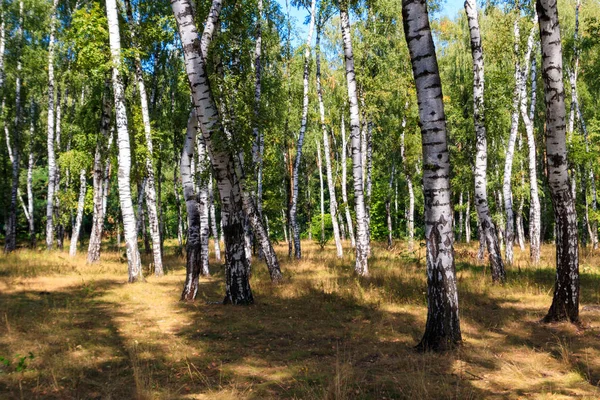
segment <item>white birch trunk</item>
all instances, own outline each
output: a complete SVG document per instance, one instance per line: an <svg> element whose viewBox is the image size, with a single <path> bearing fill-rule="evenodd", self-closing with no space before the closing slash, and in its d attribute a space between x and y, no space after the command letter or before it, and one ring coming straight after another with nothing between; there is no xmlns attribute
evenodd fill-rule
<svg viewBox="0 0 600 400"><path fill-rule="evenodd" d="M337 257L342 259L343 255L343 250L340 235L340 227L338 223L338 210L335 188L335 182L333 178L330 153L329 136L327 130L327 126L325 122L325 113L323 97L323 89L321 83L320 54L320 37L322 22L320 17L319 22L317 26L315 52L316 58L316 81L321 127L323 139L323 146L326 170L327 182L330 201L329 202L329 207L331 218ZM320 166L320 174L322 174Z"/></svg>
<svg viewBox="0 0 600 400"><path fill-rule="evenodd" d="M473 87L474 109L474 120L476 135L475 182L475 201L480 227L480 235L487 245L492 273L492 280L502 282L505 278L504 266L502 261L496 229L492 219L488 204L487 183L487 137L485 125L484 100L484 59L475 0L468 0L464 3L469 25L474 77ZM483 254L480 250L481 258Z"/></svg>
<svg viewBox="0 0 600 400"><path fill-rule="evenodd" d="M54 226L53 222L54 212L54 202L55 192L54 187L56 168L56 163L54 147L54 91L55 87L54 68L54 54L55 48L56 16L58 0L54 0L53 4L50 29L50 35L48 49L48 87L47 136L48 168L48 186L46 216L46 246L48 250L52 249L54 242Z"/></svg>
<svg viewBox="0 0 600 400"><path fill-rule="evenodd" d="M319 171L320 193L320 216L321 234L320 239L322 244L326 243L325 242L325 225L324 216L325 212L324 197L324 186L322 168L322 162L320 142L317 139L316 143L317 149L317 167Z"/></svg>
<svg viewBox="0 0 600 400"><path fill-rule="evenodd" d="M34 156L33 143L35 132L35 105L33 100L31 100L30 111L30 124L29 147L28 161L27 180L27 209L25 213L28 222L30 243L30 248L35 248L36 245L34 214L33 184L33 172L35 160Z"/></svg>
<svg viewBox="0 0 600 400"><path fill-rule="evenodd" d="M391 249L393 245L393 230L391 210L391 199L394 179L395 169L395 164L392 164L392 166L388 188L388 193L387 193L385 206L386 210L386 215L388 235L388 249Z"/></svg>
<svg viewBox="0 0 600 400"><path fill-rule="evenodd" d="M309 90L309 72L312 36L315 24L315 16L316 0L311 0L310 22L304 55L303 90L303 102L300 133L299 131L296 150L296 157L294 163L292 178L293 183L292 188L292 194L290 212L290 221L293 232L294 252L295 258L300 259L301 255L300 228L297 219L297 209L299 185L299 174L304 138L307 126L308 120Z"/></svg>
<svg viewBox="0 0 600 400"><path fill-rule="evenodd" d="M536 5L539 23L541 42L542 64L546 110L546 148L548 175L548 182L551 194L556 224L556 255L557 271L552 305L543 321L547 322L565 320L575 322L579 321L579 260L576 210L569 185L566 139L566 113L564 97L562 50L557 8L556 2L545 0L537 0Z"/></svg>
<svg viewBox="0 0 600 400"><path fill-rule="evenodd" d="M213 187L213 180L212 173L210 173L209 176L208 192L209 198L209 208L211 225L211 229L214 242L214 247L215 257L217 261L221 261L221 254L220 247L219 234L217 228L215 208L215 201Z"/></svg>
<svg viewBox="0 0 600 400"><path fill-rule="evenodd" d="M148 98L143 77L141 61L137 52L134 58L135 64L135 77L139 94L142 118L144 129L147 152L146 161L146 172L147 180L145 188L145 198L146 202L152 247L155 275L160 276L164 275L162 260L159 219L158 215L157 204L155 177L153 166L153 144L148 103ZM132 44L137 47L137 42L135 34L136 24L133 19L133 15L130 1L126 0L125 3L127 11Z"/></svg>
<svg viewBox="0 0 600 400"><path fill-rule="evenodd" d="M402 0L402 11L405 37L408 45L417 94L423 149L423 178L425 233L427 251L428 313L425 332L417 348L424 350L443 351L460 345L462 341L459 318L458 299L454 262L454 236L452 228L453 212L451 202L450 175L450 167L442 89L433 39L430 28L426 2L418 0Z"/></svg>
<svg viewBox="0 0 600 400"><path fill-rule="evenodd" d="M409 171L409 166L405 156L405 143L406 117L409 104L407 100L404 108L405 112L402 119L400 141L400 149L403 169L409 194L409 205L406 212L408 243L408 250L413 252L414 246L414 211L415 201L412 177L411 173ZM396 213L397 211L397 202L396 204Z"/></svg>
<svg viewBox="0 0 600 400"><path fill-rule="evenodd" d="M196 145L198 157L196 179L198 186L197 196L200 219L200 233L201 255L201 274L205 276L210 275L209 270L209 236L210 232L208 199L209 201L208 186L208 180L206 175L209 173L209 162L205 144L201 135L196 135Z"/></svg>
<svg viewBox="0 0 600 400"><path fill-rule="evenodd" d="M341 1L340 6L340 18L344 52L347 87L349 101L351 133L351 141L353 168L356 220L356 255L355 272L361 276L368 276L368 258L369 244L367 220L363 187L363 168L361 152L359 108L358 102L350 26L347 3Z"/></svg>
<svg viewBox="0 0 600 400"><path fill-rule="evenodd" d="M75 256L77 252L77 243L80 235L80 231L82 223L84 211L85 199L87 186L86 183L86 170L81 168L80 175L80 184L79 197L77 205L77 214L75 224L73 227L71 239L70 244L70 249L69 253L71 257Z"/></svg>
<svg viewBox="0 0 600 400"><path fill-rule="evenodd" d="M459 213L458 234L458 242L461 242L463 238L463 221L464 223L463 214L463 193L461 190L459 197Z"/></svg>
<svg viewBox="0 0 600 400"><path fill-rule="evenodd" d="M130 180L131 158L130 144L127 117L125 106L125 96L120 74L121 62L121 49L116 0L106 0L106 6L107 18L109 30L109 38L112 61L112 76L115 110L115 117L118 136L118 183L119 195L124 231L128 264L129 282L135 282L143 279L140 256L138 248L135 216L131 194Z"/></svg>
<svg viewBox="0 0 600 400"><path fill-rule="evenodd" d="M471 238L471 234L470 209L470 205L471 203L470 198L470 194L471 193L467 192L467 201L465 215L465 240L467 244L470 244Z"/></svg>
<svg viewBox="0 0 600 400"><path fill-rule="evenodd" d="M344 204L346 221L348 229L348 235L351 241L352 248L356 247L354 231L349 205L347 193L347 145L348 143L346 139L345 132L344 112L342 110L341 123L342 149L341 161L342 167L342 181L341 186L342 196L342 200Z"/></svg>

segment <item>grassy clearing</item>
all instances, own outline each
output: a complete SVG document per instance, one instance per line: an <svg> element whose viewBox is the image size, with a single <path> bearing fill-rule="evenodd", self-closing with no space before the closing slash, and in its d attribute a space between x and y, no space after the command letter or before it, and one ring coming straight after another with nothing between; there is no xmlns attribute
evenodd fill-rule
<svg viewBox="0 0 600 400"><path fill-rule="evenodd" d="M302 261L287 260L285 246L277 247L287 281L273 288L264 264L256 261L252 285L257 304L245 308L214 304L224 295L222 266L212 262L210 279L202 279L198 301L186 304L178 301L184 277L183 260L172 255L174 249L166 247L168 273L162 280L149 276L146 283L127 285L126 267L120 254L105 252L101 265L87 266L83 255L72 259L65 253L22 250L8 256L0 256L0 356L12 361L8 367L0 363L0 398L39 399L238 399L242 398L341 399L425 399L600 398L600 311L582 311L583 328L567 324L546 325L538 323L550 304L554 277L552 245L545 246L540 267L528 265L526 252L516 251L517 264L509 270L506 286L491 285L488 271L475 259L476 247L456 246L464 347L446 354L418 354L412 348L423 333L426 315L424 248L410 255L401 244L391 251L374 244L370 279L357 279L352 272L352 256L337 261L332 245L323 250L305 241ZM582 305L600 305L600 257L585 253L582 257Z"/></svg>

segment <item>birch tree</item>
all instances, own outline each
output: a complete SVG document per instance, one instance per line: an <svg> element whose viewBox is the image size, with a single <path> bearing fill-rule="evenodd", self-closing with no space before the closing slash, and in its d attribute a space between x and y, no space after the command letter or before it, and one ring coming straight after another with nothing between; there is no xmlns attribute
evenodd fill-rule
<svg viewBox="0 0 600 400"><path fill-rule="evenodd" d="M346 221L348 229L348 235L350 238L352 247L355 248L356 244L355 239L354 229L351 216L350 211L347 193L347 147L348 143L346 139L345 130L344 113L342 110L341 121L342 151L341 158L342 169L341 182L342 201L344 205Z"/></svg>
<svg viewBox="0 0 600 400"><path fill-rule="evenodd" d="M73 227L70 244L70 249L69 253L71 257L75 256L77 252L77 243L79 239L82 222L83 218L85 201L87 185L86 178L86 170L81 168L80 175L80 185L79 196L77 206L77 213L75 225Z"/></svg>
<svg viewBox="0 0 600 400"><path fill-rule="evenodd" d="M469 25L471 48L473 60L473 72L474 76L473 85L474 120L476 137L475 180L475 201L481 232L481 236L487 245L493 280L501 283L505 278L505 273L497 236L495 226L492 220L488 204L487 185L487 137L485 125L484 100L484 65L483 52L477 12L475 0L468 0L464 3Z"/></svg>
<svg viewBox="0 0 600 400"><path fill-rule="evenodd" d="M402 0L403 25L410 56L417 93L423 152L423 189L425 200L425 229L428 291L428 312L425 332L417 348L423 350L445 350L460 345L462 340L458 309L458 296L455 276L452 222L453 218L451 203L449 152L447 142L446 124L441 83L433 39L430 28L426 0Z"/></svg>
<svg viewBox="0 0 600 400"><path fill-rule="evenodd" d="M126 247L129 277L129 282L132 283L137 281L144 280L142 272L140 256L138 248L135 214L131 194L130 180L131 158L130 145L124 90L120 74L121 60L121 47L116 0L106 0L106 9L109 32L109 38L112 63L112 79L114 99L116 125L118 136L118 185L119 195Z"/></svg>
<svg viewBox="0 0 600 400"><path fill-rule="evenodd" d="M351 142L353 169L356 221L356 251L355 272L361 276L368 276L368 260L367 262L369 248L368 225L363 187L363 170L361 150L360 127L360 122L357 91L355 75L353 52L347 1L343 0L339 5L342 36L345 61L345 70L350 112Z"/></svg>
<svg viewBox="0 0 600 400"><path fill-rule="evenodd" d="M571 194L567 166L566 133L566 110L564 100L562 49L557 4L548 0L536 0L536 6L540 31L545 104L546 108L546 152L549 184L556 225L556 257L557 271L552 304L543 321L548 322L566 320L577 323L579 317L579 270L577 221L574 200Z"/></svg>

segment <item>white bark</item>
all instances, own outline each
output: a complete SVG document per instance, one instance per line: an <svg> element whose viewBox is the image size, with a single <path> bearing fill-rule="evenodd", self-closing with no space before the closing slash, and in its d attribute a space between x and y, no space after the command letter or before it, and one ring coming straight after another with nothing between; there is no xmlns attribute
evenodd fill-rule
<svg viewBox="0 0 600 400"><path fill-rule="evenodd" d="M342 110L341 121L342 149L341 161L342 167L342 182L341 186L342 196L342 200L344 204L346 221L348 229L348 235L350 238L352 247L355 248L355 238L354 231L349 205L347 193L347 145L348 143L346 139L345 132L344 112Z"/></svg>
<svg viewBox="0 0 600 400"><path fill-rule="evenodd" d="M474 122L476 134L475 183L475 201L479 222L481 237L487 245L492 273L492 280L497 281L503 281L505 276L504 267L501 257L496 229L492 219L488 204L487 183L487 137L485 125L484 98L484 64L482 43L475 0L469 0L464 3L469 25L474 77L473 87L474 109ZM480 251L482 258L484 254Z"/></svg>
<svg viewBox="0 0 600 400"><path fill-rule="evenodd" d="M200 233L201 255L201 275L209 276L209 236L210 232L209 217L209 209L208 202L209 198L208 187L208 179L207 174L210 166L204 141L200 134L196 136L196 146L198 158L198 162L196 168L196 178L198 189L197 195L200 220Z"/></svg>
<svg viewBox="0 0 600 400"><path fill-rule="evenodd" d="M159 221L157 205L155 178L153 166L153 144L147 94L143 77L142 64L139 56L137 52L134 58L135 64L135 77L139 94L142 118L143 124L147 151L146 160L146 175L147 181L145 187L145 197L148 215L148 220L152 242L152 247L155 275L160 276L164 275L162 259ZM127 10L131 39L134 46L137 46L135 31L137 27L133 19L133 15L130 0L125 0Z"/></svg>
<svg viewBox="0 0 600 400"><path fill-rule="evenodd" d="M368 260L367 262L369 248L368 227L363 186L363 168L361 151L359 110L357 92L349 17L348 12L348 4L343 2L340 5L340 18L342 34L348 96L349 100L353 170L356 218L356 255L355 272L361 276L368 276Z"/></svg>
<svg viewBox="0 0 600 400"><path fill-rule="evenodd" d="M577 322L579 318L579 260L576 210L569 183L566 141L566 112L564 100L562 49L556 2L548 0L537 0L536 7L539 19L546 114L546 150L548 174L548 184L550 188L556 224L556 253L557 271L552 304L544 320L547 322L565 320Z"/></svg>
<svg viewBox="0 0 600 400"><path fill-rule="evenodd" d="M427 250L428 313L425 333L417 348L424 350L444 350L458 346L462 341L458 309L458 298L454 262L454 236L452 228L453 212L451 204L450 167L442 89L433 39L429 25L426 2L419 0L402 0L402 12L405 36L408 45L417 93L423 152L423 178L425 234Z"/></svg>
<svg viewBox="0 0 600 400"><path fill-rule="evenodd" d="M130 180L131 156L127 117L125 106L125 96L120 74L121 60L121 49L116 0L106 0L106 8L109 33L109 38L112 61L112 78L115 108L115 115L118 138L118 188L124 231L128 264L129 283L143 279L140 256L138 248L135 216L131 194Z"/></svg>
<svg viewBox="0 0 600 400"><path fill-rule="evenodd" d="M215 201L213 187L213 180L212 173L210 173L209 176L208 192L209 198L209 208L211 227L212 234L214 242L214 247L215 257L217 261L221 261L221 256L219 236L217 228L215 208Z"/></svg>
<svg viewBox="0 0 600 400"><path fill-rule="evenodd" d="M320 142L317 139L316 143L317 149L317 167L319 171L320 193L320 214L321 236L321 243L325 244L325 225L324 216L325 212L324 197L324 186L322 168L322 162Z"/></svg>
<svg viewBox="0 0 600 400"><path fill-rule="evenodd" d="M406 119L409 104L407 100L404 108L406 113L403 116L401 127L400 144L400 154L402 162L402 165L406 181L409 194L409 205L406 213L408 241L408 250L413 252L414 246L414 215L415 199L412 178L407 160L405 154L405 133L407 120ZM397 211L397 202L396 204L396 213Z"/></svg>
<svg viewBox="0 0 600 400"><path fill-rule="evenodd" d="M55 192L54 187L56 168L56 162L54 148L54 87L55 83L54 72L54 56L56 24L57 19L56 16L58 0L54 0L53 5L50 29L50 35L48 49L48 77L49 81L48 86L47 137L48 167L48 186L46 216L46 245L48 250L52 249L54 242L54 226L53 222L54 210L54 202Z"/></svg>
<svg viewBox="0 0 600 400"><path fill-rule="evenodd" d="M465 240L467 244L469 244L471 240L470 211L470 205L471 203L470 198L470 194L471 193L467 192L467 201L465 215Z"/></svg>
<svg viewBox="0 0 600 400"><path fill-rule="evenodd" d="M309 71L312 37L315 24L315 16L316 0L311 0L310 22L304 55L303 90L303 102L300 133L299 131L296 149L296 156L292 175L293 185L290 213L290 221L293 232L294 250L294 254L297 259L301 259L300 228L297 219L297 211L299 178L299 174L304 138L307 126L308 120L309 90Z"/></svg>
<svg viewBox="0 0 600 400"><path fill-rule="evenodd" d="M75 224L73 227L70 245L70 249L69 253L71 257L75 256L77 251L77 243L79 239L80 233L83 217L85 201L87 185L86 184L86 170L81 168L80 175L80 186L79 197L77 205L77 214Z"/></svg>

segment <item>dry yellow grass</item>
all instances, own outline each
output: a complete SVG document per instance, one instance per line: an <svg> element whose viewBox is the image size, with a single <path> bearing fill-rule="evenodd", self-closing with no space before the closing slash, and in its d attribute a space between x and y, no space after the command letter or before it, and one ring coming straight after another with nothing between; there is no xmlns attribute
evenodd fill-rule
<svg viewBox="0 0 600 400"><path fill-rule="evenodd" d="M255 262L252 286L257 304L243 308L209 303L223 299L223 267L212 262L212 278L202 280L197 302L189 304L178 302L184 277L183 260L172 255L173 249L166 247L168 275L160 279L149 276L146 283L127 285L126 266L117 253L104 252L102 264L87 267L83 255L70 260L67 254L21 250L9 256L0 256L0 356L10 360L12 365L0 367L0 398L47 399L261 399L276 398L309 399L518 399L600 398L600 312L582 311L583 328L567 324L545 325L538 322L549 306L554 277L552 245L545 245L541 266L529 266L526 253L516 250L517 264L509 270L505 286L492 285L486 269L474 258L476 247L456 246L464 347L447 354L421 354L412 350L424 329L426 310L424 248L409 254L400 243L392 252L374 244L370 278L360 280L352 274L353 256L337 261L332 245L323 250L305 241L302 261L287 260L285 246L277 247L287 282L272 287L263 263ZM600 257L586 253L582 255L582 305L600 304ZM18 360L31 352L33 356L18 368Z"/></svg>

